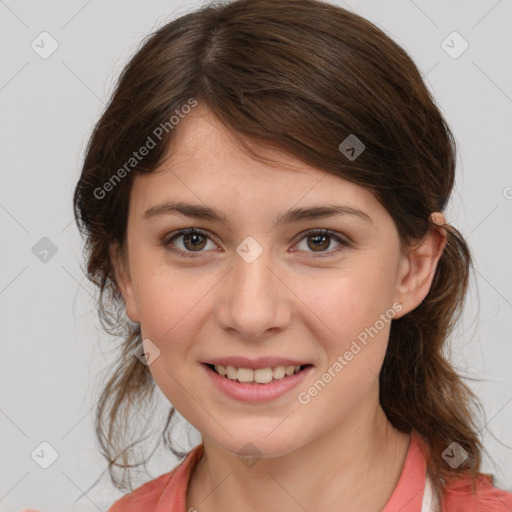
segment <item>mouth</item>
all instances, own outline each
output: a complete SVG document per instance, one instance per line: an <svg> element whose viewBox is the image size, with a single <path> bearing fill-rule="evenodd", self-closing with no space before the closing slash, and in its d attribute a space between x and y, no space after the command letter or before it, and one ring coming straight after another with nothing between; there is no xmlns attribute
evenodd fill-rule
<svg viewBox="0 0 512 512"><path fill-rule="evenodd" d="M306 370L312 366L311 364L295 365L280 365L272 367L270 366L259 368L233 367L229 365L202 363L213 372L227 380L234 381L240 383L258 385L256 386L267 385L276 382L285 380Z"/></svg>

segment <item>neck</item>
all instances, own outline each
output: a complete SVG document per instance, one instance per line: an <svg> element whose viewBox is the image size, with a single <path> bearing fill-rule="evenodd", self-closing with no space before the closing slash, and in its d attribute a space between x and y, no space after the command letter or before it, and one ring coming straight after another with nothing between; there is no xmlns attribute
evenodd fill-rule
<svg viewBox="0 0 512 512"><path fill-rule="evenodd" d="M221 510L265 510L269 512L287 510L343 510L347 512L379 512L385 506L399 479L409 444L409 436L394 429L379 405L371 414L354 421L346 421L323 437L301 447L287 455L273 458L263 458L250 467L245 466L236 455L228 453L211 440L204 439L204 454L192 475L187 494L187 510L195 509L201 512L209 512Z"/></svg>

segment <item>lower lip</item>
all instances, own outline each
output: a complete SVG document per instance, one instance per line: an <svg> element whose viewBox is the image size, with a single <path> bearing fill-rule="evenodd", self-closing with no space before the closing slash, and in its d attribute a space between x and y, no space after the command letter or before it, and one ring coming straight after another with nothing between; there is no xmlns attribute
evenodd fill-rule
<svg viewBox="0 0 512 512"><path fill-rule="evenodd" d="M300 384L312 370L314 366L309 366L295 374L266 384L261 384L241 383L235 380L231 380L218 374L207 366L206 364L202 364L210 378L218 389L230 397L242 401L255 403L269 401L277 398L285 394Z"/></svg>

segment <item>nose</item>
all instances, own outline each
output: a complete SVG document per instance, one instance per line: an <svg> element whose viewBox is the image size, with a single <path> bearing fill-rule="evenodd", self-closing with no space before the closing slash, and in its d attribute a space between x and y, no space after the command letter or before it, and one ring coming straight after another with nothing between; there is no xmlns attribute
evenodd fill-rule
<svg viewBox="0 0 512 512"><path fill-rule="evenodd" d="M277 271L271 268L271 250L266 250L256 260L249 263L237 254L234 260L234 267L225 278L223 289L216 307L216 317L221 328L235 333L241 338L252 341L262 340L268 335L274 335L288 325L291 317L290 304L290 298L291 292L280 277Z"/></svg>

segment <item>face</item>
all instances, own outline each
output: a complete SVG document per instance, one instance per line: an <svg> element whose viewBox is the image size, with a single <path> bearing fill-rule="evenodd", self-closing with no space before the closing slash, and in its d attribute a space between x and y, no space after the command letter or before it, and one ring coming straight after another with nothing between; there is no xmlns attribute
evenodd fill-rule
<svg viewBox="0 0 512 512"><path fill-rule="evenodd" d="M358 422L374 414L378 406L378 375L385 354L391 322L424 298L410 293L411 265L400 253L398 233L391 217L370 191L268 148L259 153L290 167L272 166L256 161L241 150L229 131L204 110L197 109L179 123L165 163L155 173L135 177L130 199L127 234L127 260L118 278L130 319L141 323L142 335L159 354L148 367L157 385L176 409L207 438L235 454L250 442L265 456L279 456L312 442L342 425ZM321 214L319 208L339 206L339 213Z"/></svg>

